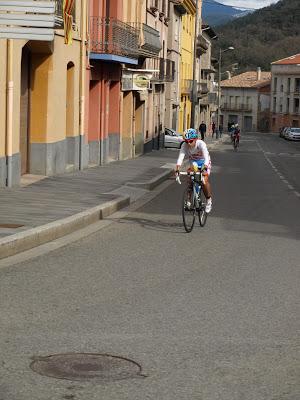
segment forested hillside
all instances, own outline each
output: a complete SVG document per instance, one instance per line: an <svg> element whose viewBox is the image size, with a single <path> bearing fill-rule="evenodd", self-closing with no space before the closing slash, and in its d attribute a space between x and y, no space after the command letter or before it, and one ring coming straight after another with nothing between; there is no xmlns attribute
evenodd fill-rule
<svg viewBox="0 0 300 400"><path fill-rule="evenodd" d="M259 66L266 71L270 70L270 63L294 54L300 53L300 0L281 0L276 4L261 9L215 29L220 39L214 42L214 48L215 56L218 57L220 46L223 50L229 46L234 46L236 51L228 51L223 54L223 61L222 65L225 67L235 62L239 62L239 69L237 73L255 69Z"/></svg>
<svg viewBox="0 0 300 400"><path fill-rule="evenodd" d="M232 6L225 5L214 0L203 0L202 15L204 22L214 27L218 25L224 24L238 17L245 15L247 12L239 9Z"/></svg>

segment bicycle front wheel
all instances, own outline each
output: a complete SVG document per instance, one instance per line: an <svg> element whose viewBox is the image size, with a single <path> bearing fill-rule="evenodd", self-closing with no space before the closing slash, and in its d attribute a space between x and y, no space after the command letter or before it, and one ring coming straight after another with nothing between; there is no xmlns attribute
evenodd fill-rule
<svg viewBox="0 0 300 400"><path fill-rule="evenodd" d="M196 210L195 204L195 200L194 196L193 189L192 187L187 187L189 188L186 188L183 195L182 208L182 212L183 224L186 232L191 232L194 226Z"/></svg>
<svg viewBox="0 0 300 400"><path fill-rule="evenodd" d="M205 210L207 200L204 194L203 190L202 189L200 193L199 206L198 212L199 222L200 226L203 227L205 226L207 219L207 214Z"/></svg>

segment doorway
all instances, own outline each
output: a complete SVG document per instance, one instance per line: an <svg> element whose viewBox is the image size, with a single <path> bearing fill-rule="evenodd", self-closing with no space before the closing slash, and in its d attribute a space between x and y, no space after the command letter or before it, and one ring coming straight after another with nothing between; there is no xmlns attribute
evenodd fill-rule
<svg viewBox="0 0 300 400"><path fill-rule="evenodd" d="M252 131L252 116L245 116L244 119L244 131Z"/></svg>

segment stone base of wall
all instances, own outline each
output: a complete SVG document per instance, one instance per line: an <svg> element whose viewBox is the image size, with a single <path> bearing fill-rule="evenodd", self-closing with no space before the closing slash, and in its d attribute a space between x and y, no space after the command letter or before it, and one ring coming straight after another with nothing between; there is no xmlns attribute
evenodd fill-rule
<svg viewBox="0 0 300 400"><path fill-rule="evenodd" d="M138 156L143 154L144 148L144 136L142 132L136 132L135 139L135 156Z"/></svg>
<svg viewBox="0 0 300 400"><path fill-rule="evenodd" d="M120 144L120 134L118 133L110 133L108 138L109 144L109 152L108 159L109 157L109 162L119 160Z"/></svg>
<svg viewBox="0 0 300 400"><path fill-rule="evenodd" d="M110 158L110 144L108 139L106 139L102 141L95 141L89 142L89 164L100 165L106 164L113 160Z"/></svg>
<svg viewBox="0 0 300 400"><path fill-rule="evenodd" d="M272 132L279 132L282 127L300 127L300 115L279 114L273 114L271 117L271 128Z"/></svg>
<svg viewBox="0 0 300 400"><path fill-rule="evenodd" d="M75 170L79 170L79 154L80 142L80 138L81 137L78 136L74 137L67 137L66 139L67 145L66 143L67 149L67 164L72 165L73 165Z"/></svg>
<svg viewBox="0 0 300 400"><path fill-rule="evenodd" d="M6 157L2 157L1 159L0 157L0 187L5 187L6 185L7 168L6 163Z"/></svg>
<svg viewBox="0 0 300 400"><path fill-rule="evenodd" d="M30 143L30 167L29 172L33 174L50 176L64 173L66 169L68 158L68 151L67 140L63 140L55 143Z"/></svg>
<svg viewBox="0 0 300 400"><path fill-rule="evenodd" d="M78 170L80 161L81 159L81 168L88 168L89 149L89 145L83 143L83 140L81 136L69 137L62 141L54 143L30 143L30 152L29 173L32 174L50 176L65 173L72 165L74 170ZM79 153L81 148L81 155Z"/></svg>
<svg viewBox="0 0 300 400"><path fill-rule="evenodd" d="M10 178L9 179L10 184L13 188L15 186L19 186L20 182L21 172L21 160L20 155L21 154L17 153L12 156L7 158L5 157L0 158L0 187L4 187L7 186L7 178ZM10 173L10 176L8 177L8 173ZM9 169L8 167L9 164Z"/></svg>

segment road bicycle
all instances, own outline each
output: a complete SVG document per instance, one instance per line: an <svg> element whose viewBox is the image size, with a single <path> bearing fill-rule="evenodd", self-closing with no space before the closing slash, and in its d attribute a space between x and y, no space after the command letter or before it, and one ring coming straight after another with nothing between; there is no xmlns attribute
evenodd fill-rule
<svg viewBox="0 0 300 400"><path fill-rule="evenodd" d="M237 151L239 144L239 139L238 135L234 135L233 138L233 140L232 141L234 150Z"/></svg>
<svg viewBox="0 0 300 400"><path fill-rule="evenodd" d="M206 204L207 200L203 192L204 176L201 171L189 171L185 172L181 172L177 175L176 180L181 185L180 175L188 176L187 186L184 191L183 195L182 204L182 212L183 224L186 232L189 233L193 230L194 225L196 216L196 212L198 215L199 223L201 227L205 226L207 218L206 208Z"/></svg>

